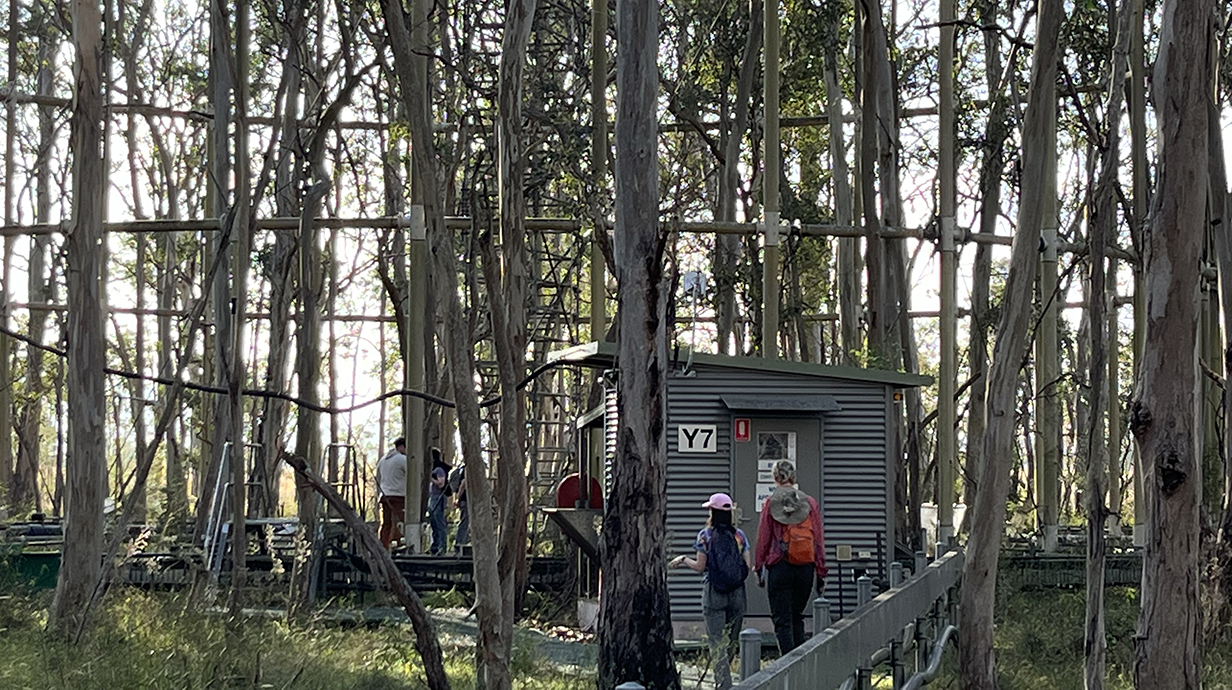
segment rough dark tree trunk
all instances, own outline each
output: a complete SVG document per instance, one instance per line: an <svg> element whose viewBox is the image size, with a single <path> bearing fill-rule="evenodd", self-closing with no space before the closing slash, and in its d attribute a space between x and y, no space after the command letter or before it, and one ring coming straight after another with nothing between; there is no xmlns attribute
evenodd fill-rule
<svg viewBox="0 0 1232 690"><path fill-rule="evenodd" d="M659 204L656 106L658 91L658 3L654 0L619 0L617 6L617 72L615 245L618 298L620 379L618 385L619 427L601 546L603 571L599 628L599 687L608 690L631 680L656 690L681 687L672 652L672 630L664 553L666 493L666 391L668 278L663 274L666 235L658 221Z"/></svg>
<svg viewBox="0 0 1232 690"><path fill-rule="evenodd" d="M1146 335L1130 424L1142 455L1146 537L1134 679L1136 688L1192 688L1201 686L1200 606L1198 587L1199 522L1201 478L1196 432L1197 366L1195 348L1198 291L1208 175L1208 112L1212 69L1208 53L1212 4L1207 0L1184 2L1169 0L1165 3L1154 79L1160 142L1157 184L1150 213L1151 223L1145 246Z"/></svg>

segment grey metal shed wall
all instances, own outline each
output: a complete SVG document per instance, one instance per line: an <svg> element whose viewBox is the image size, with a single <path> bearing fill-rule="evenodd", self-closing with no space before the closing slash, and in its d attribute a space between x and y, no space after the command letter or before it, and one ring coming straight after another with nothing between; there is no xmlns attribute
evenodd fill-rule
<svg viewBox="0 0 1232 690"><path fill-rule="evenodd" d="M693 541L707 516L700 506L714 491L730 491L732 465L731 413L720 400L722 394L806 393L832 395L843 409L822 415L822 495L816 497L822 504L828 563L832 567L826 595L837 605L838 591L834 557L835 544L851 544L854 552L869 551L876 555L876 533L884 535L883 550L892 545L891 494L887 471L887 419L890 391L886 384L699 366L692 377L669 377L667 521L668 551L671 555L690 552ZM673 618L677 620L701 620L701 584L699 575L686 569L668 572ZM681 454L677 450L677 429L678 424L717 424L718 452L712 455ZM845 589L854 606L854 584ZM755 507L745 505L746 514L753 514ZM845 577L851 573L845 564Z"/></svg>

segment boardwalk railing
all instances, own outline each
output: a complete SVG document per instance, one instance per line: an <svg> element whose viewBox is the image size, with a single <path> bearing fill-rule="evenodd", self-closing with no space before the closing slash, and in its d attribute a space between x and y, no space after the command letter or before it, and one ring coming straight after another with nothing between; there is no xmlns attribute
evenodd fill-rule
<svg viewBox="0 0 1232 690"><path fill-rule="evenodd" d="M744 690L785 690L803 688L869 687L873 667L889 662L895 688L920 687L935 675L945 643L955 639L958 610L957 588L963 571L964 555L962 551L951 551L903 582L872 599L783 657L758 671L759 653L742 651L742 681L734 687ZM906 678L907 656L914 651L914 676ZM756 633L756 649L760 652L760 633Z"/></svg>

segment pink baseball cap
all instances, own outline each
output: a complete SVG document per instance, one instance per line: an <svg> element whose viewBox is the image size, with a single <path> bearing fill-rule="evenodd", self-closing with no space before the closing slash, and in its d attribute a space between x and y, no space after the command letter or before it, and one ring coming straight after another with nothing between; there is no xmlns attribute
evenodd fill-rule
<svg viewBox="0 0 1232 690"><path fill-rule="evenodd" d="M727 493L713 493L707 502L703 503L702 507L728 511L732 510L733 506L732 498Z"/></svg>

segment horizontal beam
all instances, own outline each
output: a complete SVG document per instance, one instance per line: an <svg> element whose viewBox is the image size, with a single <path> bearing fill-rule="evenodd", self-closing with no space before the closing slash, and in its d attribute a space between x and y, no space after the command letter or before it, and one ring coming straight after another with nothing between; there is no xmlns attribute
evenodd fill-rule
<svg viewBox="0 0 1232 690"><path fill-rule="evenodd" d="M104 222L104 231L116 233L213 232L219 229L220 219L188 220L153 219ZM765 229L761 223L745 222L701 221L675 222L664 220L664 226L673 231L691 234L748 235L760 234ZM406 217L382 216L378 217L319 218L314 221L317 227L329 229L377 229L409 227ZM786 226L782 231L789 236L793 234L812 237L864 237L868 234L863 226L828 224L799 224ZM578 232L592 226L593 222L570 218L526 218L526 229L544 232ZM71 225L68 221L59 223L0 225L0 236L65 234ZM929 228L886 228L875 233L881 239L917 239L928 241L937 241L935 229ZM1012 246L1013 236L966 232L956 240L961 243ZM300 226L298 217L259 218L255 224L256 230L294 231ZM454 230L470 228L477 221L469 217L452 216L445 219L446 227ZM1136 254L1111 245L1106 251L1108 255L1126 261L1137 262ZM1084 244L1060 242L1060 251L1073 253L1086 251ZM607 220L604 227L614 228L614 221Z"/></svg>

